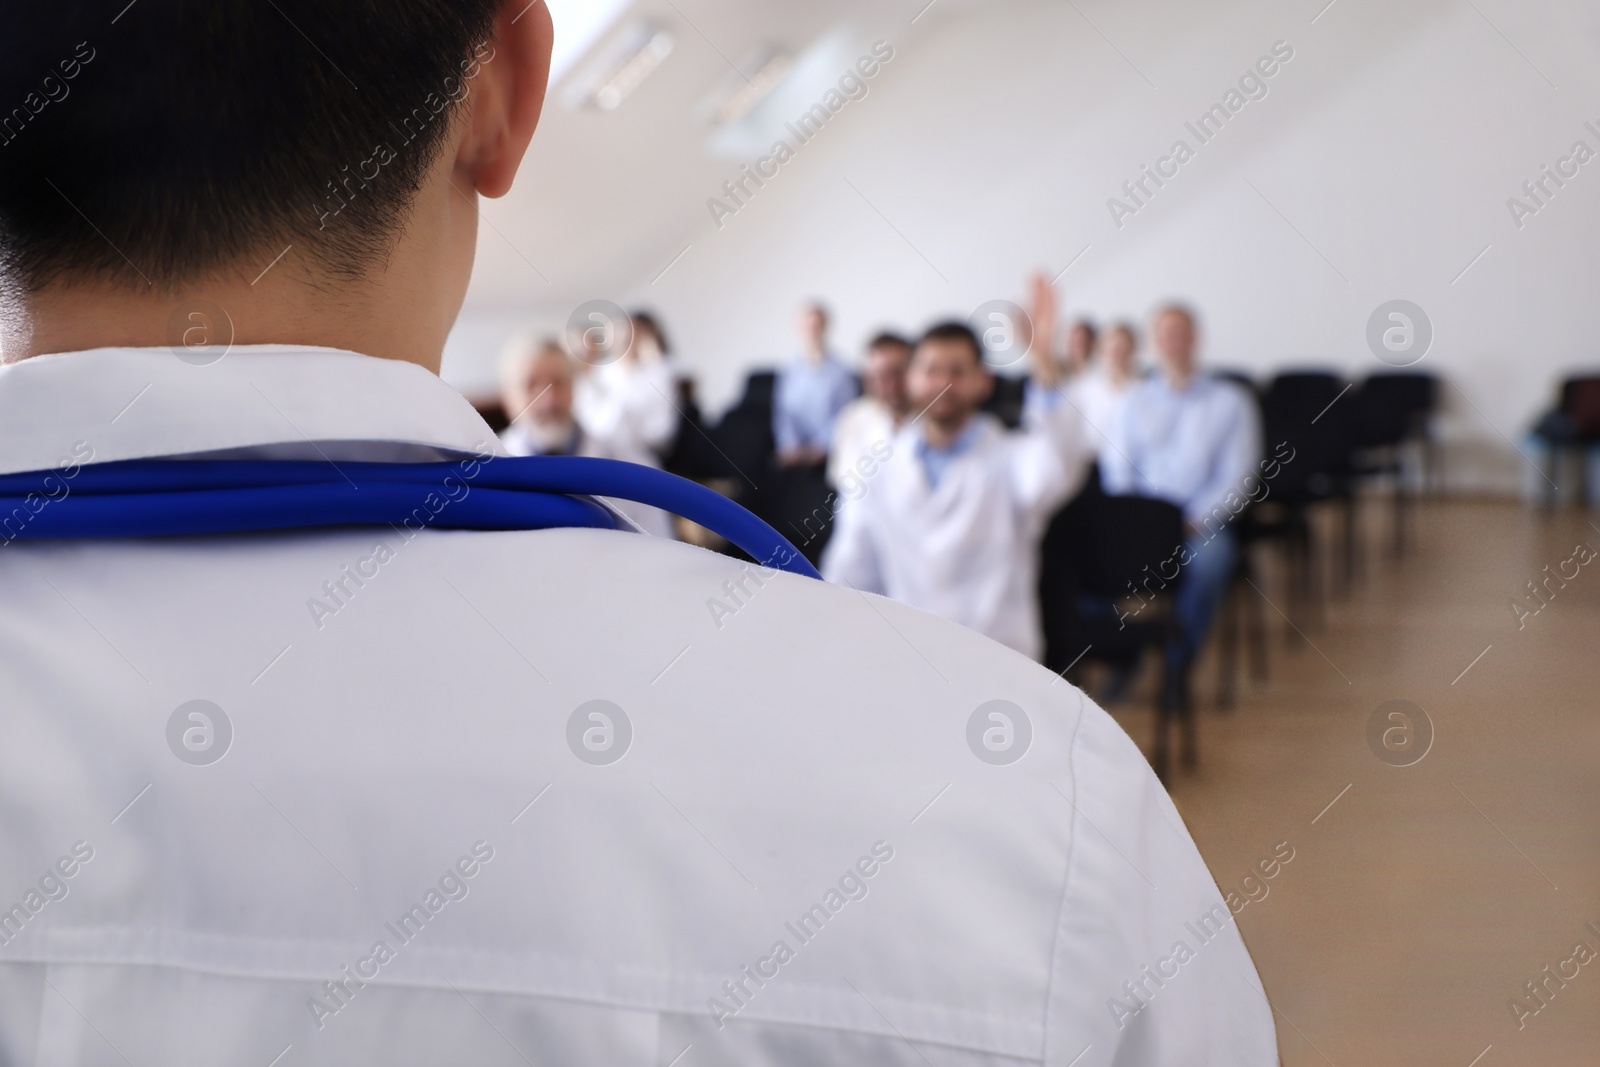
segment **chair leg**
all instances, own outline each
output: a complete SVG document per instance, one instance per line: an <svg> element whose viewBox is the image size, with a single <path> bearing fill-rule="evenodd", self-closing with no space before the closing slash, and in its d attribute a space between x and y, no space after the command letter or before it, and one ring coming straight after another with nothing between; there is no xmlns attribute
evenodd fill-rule
<svg viewBox="0 0 1600 1067"><path fill-rule="evenodd" d="M1164 661L1162 678L1157 701L1156 733L1151 760L1152 766L1159 780L1166 784L1170 782L1172 766L1171 736L1174 719L1181 717L1181 696L1178 683L1182 673L1173 669L1170 662Z"/></svg>
<svg viewBox="0 0 1600 1067"><path fill-rule="evenodd" d="M1290 596L1289 615L1292 624L1285 636L1285 644L1292 647L1303 638L1303 631L1314 628L1314 619L1318 615L1316 588L1316 548L1308 523L1294 531L1287 542L1291 559L1289 579Z"/></svg>
<svg viewBox="0 0 1600 1067"><path fill-rule="evenodd" d="M1305 554L1307 562L1306 572L1308 610L1308 621L1307 630L1321 629L1326 620L1326 600L1329 584L1327 572L1331 569L1326 564L1322 547L1308 517L1305 535L1307 539Z"/></svg>
<svg viewBox="0 0 1600 1067"><path fill-rule="evenodd" d="M1406 543L1406 521L1407 495L1404 483L1403 472L1397 471L1392 502L1393 514L1393 557L1398 560L1403 557Z"/></svg>
<svg viewBox="0 0 1600 1067"><path fill-rule="evenodd" d="M1265 683L1269 677L1269 669L1265 611L1260 595L1247 598L1249 617L1249 638L1252 666L1252 677L1259 683Z"/></svg>
<svg viewBox="0 0 1600 1067"><path fill-rule="evenodd" d="M1219 611L1218 654L1217 658L1218 686L1216 697L1216 707L1221 711L1232 711L1236 704L1238 675L1240 670L1240 627L1239 614L1242 608L1241 598L1236 579L1225 595Z"/></svg>
<svg viewBox="0 0 1600 1067"><path fill-rule="evenodd" d="M1552 443L1548 453L1549 457L1550 471L1543 479L1545 486L1543 493L1546 509L1555 509L1559 503L1557 488L1557 480L1561 475L1565 450L1563 445Z"/></svg>
<svg viewBox="0 0 1600 1067"><path fill-rule="evenodd" d="M1343 501L1343 521L1344 555L1340 594L1343 597L1350 595L1355 579L1358 560L1358 507L1356 494L1353 486Z"/></svg>
<svg viewBox="0 0 1600 1067"><path fill-rule="evenodd" d="M1189 668L1186 666L1177 673L1177 705L1176 712L1181 733L1181 747L1180 758L1182 766L1190 770L1198 765L1198 747L1197 724L1189 689Z"/></svg>
<svg viewBox="0 0 1600 1067"><path fill-rule="evenodd" d="M1150 761L1157 778L1164 784L1170 783L1171 776L1170 727L1172 717L1172 713L1164 693L1158 704L1155 730L1156 732Z"/></svg>
<svg viewBox="0 0 1600 1067"><path fill-rule="evenodd" d="M1285 646L1292 646L1296 638L1295 629L1299 624L1296 620L1303 620L1303 599L1304 592L1302 547L1298 531L1291 530L1284 538L1283 551L1287 615L1292 624L1284 635Z"/></svg>

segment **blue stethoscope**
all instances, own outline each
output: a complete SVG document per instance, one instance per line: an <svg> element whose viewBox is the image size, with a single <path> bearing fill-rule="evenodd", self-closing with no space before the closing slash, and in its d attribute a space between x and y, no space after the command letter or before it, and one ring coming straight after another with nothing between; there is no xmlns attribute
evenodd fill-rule
<svg viewBox="0 0 1600 1067"><path fill-rule="evenodd" d="M101 539L239 533L348 526L393 526L411 529L528 530L567 527L619 529L618 516L591 498L608 497L649 505L686 518L723 537L764 566L814 578L821 576L786 538L738 504L697 483L649 467L618 461L577 457L488 457L457 462L404 464L303 461L139 460L85 465L70 475L64 470L0 476L0 539Z"/></svg>

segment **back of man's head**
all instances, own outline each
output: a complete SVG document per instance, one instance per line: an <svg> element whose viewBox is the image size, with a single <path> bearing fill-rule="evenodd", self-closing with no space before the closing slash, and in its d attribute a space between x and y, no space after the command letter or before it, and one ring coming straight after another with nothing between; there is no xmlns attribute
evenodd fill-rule
<svg viewBox="0 0 1600 1067"><path fill-rule="evenodd" d="M204 0L76 0L18 5L0 39L0 141L0 285L26 293L54 283L177 287L259 253L271 256L293 241L332 273L358 274L386 252L482 61L499 5L491 0Z"/></svg>

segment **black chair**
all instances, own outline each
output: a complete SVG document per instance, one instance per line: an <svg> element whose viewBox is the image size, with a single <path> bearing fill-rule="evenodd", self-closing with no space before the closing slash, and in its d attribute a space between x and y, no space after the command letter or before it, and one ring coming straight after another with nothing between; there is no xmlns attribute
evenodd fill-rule
<svg viewBox="0 0 1600 1067"><path fill-rule="evenodd" d="M770 415L773 409L776 384L778 375L776 371L768 370L755 370L747 375L744 391L737 406L743 408L764 410Z"/></svg>
<svg viewBox="0 0 1600 1067"><path fill-rule="evenodd" d="M1254 376L1248 372L1238 368L1218 368L1211 371L1211 377L1231 382L1243 388L1259 399L1260 388Z"/></svg>
<svg viewBox="0 0 1600 1067"><path fill-rule="evenodd" d="M706 481L716 477L721 466L710 441L709 434L697 398L694 379L687 377L680 377L675 380L675 405L680 417L672 439L662 451L663 468L669 472L693 480Z"/></svg>
<svg viewBox="0 0 1600 1067"><path fill-rule="evenodd" d="M1433 374L1413 372L1389 372L1369 376L1350 396L1350 418L1351 474L1360 481L1383 477L1393 481L1393 551L1397 557L1404 551L1407 507L1404 460L1407 447L1414 444L1422 446L1422 485L1431 486L1435 475L1430 421L1437 403L1440 382Z"/></svg>
<svg viewBox="0 0 1600 1067"><path fill-rule="evenodd" d="M713 456L707 459L712 477L730 480L735 487L734 499L769 523L776 517L776 499L771 472L774 468L773 399L776 374L770 371L755 371L748 375L743 395L737 404L726 412L709 435Z"/></svg>
<svg viewBox="0 0 1600 1067"><path fill-rule="evenodd" d="M1010 429L1016 429L1021 425L1027 381L1027 377L1013 377L996 375L995 380L995 387L990 396L982 406L982 410L995 415Z"/></svg>
<svg viewBox="0 0 1600 1067"><path fill-rule="evenodd" d="M774 519L768 521L778 530L815 566L820 566L822 554L831 535L836 495L827 482L825 464L771 468L770 476L774 489Z"/></svg>
<svg viewBox="0 0 1600 1067"><path fill-rule="evenodd" d="M1567 378L1562 383L1557 407L1540 418L1533 430L1533 435L1543 441L1550 450L1553 463L1558 470L1565 456L1572 452L1585 453L1590 447L1600 444L1600 375L1581 375ZM1554 505L1556 501L1553 479L1547 478L1546 505Z"/></svg>
<svg viewBox="0 0 1600 1067"><path fill-rule="evenodd" d="M1246 543L1268 540L1281 544L1290 568L1291 612L1320 619L1322 611L1320 549L1310 515L1312 506L1333 501L1343 508L1342 586L1348 588L1354 569L1356 514L1350 464L1350 407L1344 404L1347 383L1337 374L1317 371L1279 373L1261 394L1261 405L1266 456L1281 461L1275 477L1270 480L1268 496L1241 523L1241 540Z"/></svg>
<svg viewBox="0 0 1600 1067"><path fill-rule="evenodd" d="M1184 577L1175 555L1186 539L1182 510L1167 502L1148 498L1105 495L1095 480L1053 519L1041 548L1040 596L1046 643L1046 665L1061 674L1087 661L1131 666L1150 646L1162 653L1163 675L1157 706L1157 731L1150 763L1164 781L1171 772L1171 726L1175 719L1182 728L1182 761L1188 766L1198 761L1198 747L1186 670L1172 671L1163 653L1182 634L1170 604Z"/></svg>
<svg viewBox="0 0 1600 1067"><path fill-rule="evenodd" d="M1253 584L1258 586L1250 544L1270 537L1275 528L1254 514L1256 504L1250 503L1232 526L1239 539L1239 553L1230 587L1218 609L1217 625L1219 654L1216 704L1219 710L1231 710L1236 702L1241 626L1247 626L1253 677L1264 682L1269 675L1264 616L1259 596L1254 589L1246 591L1245 586ZM1262 388L1252 373L1238 368L1219 368L1211 371L1212 377L1240 386L1256 404L1259 422L1265 423Z"/></svg>
<svg viewBox="0 0 1600 1067"><path fill-rule="evenodd" d="M741 400L724 415L711 437L718 453L718 474L735 486L734 499L785 535L814 564L818 564L832 528L833 495L826 482L824 466L780 467L776 461L776 444L773 431L773 412L777 373L763 370L749 373Z"/></svg>

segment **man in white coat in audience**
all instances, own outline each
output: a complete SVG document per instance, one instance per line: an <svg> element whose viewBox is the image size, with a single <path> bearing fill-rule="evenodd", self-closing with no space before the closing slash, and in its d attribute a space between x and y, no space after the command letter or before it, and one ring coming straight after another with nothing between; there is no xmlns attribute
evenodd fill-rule
<svg viewBox="0 0 1600 1067"><path fill-rule="evenodd" d="M1037 600L1038 544L1048 517L1083 485L1088 459L1079 414L1059 390L1060 369L1050 350L1055 302L1047 282L1036 278L1032 336L1027 355L1030 372L1022 430L1009 432L995 417L979 410L994 385L980 342L967 326L954 322L934 327L917 344L908 376L914 418L894 437L892 451L873 471L864 471L856 491L844 496L821 569L828 580L895 599L964 625L1037 660L1044 652Z"/></svg>
<svg viewBox="0 0 1600 1067"><path fill-rule="evenodd" d="M677 427L678 414L664 388L672 388L670 373L659 357L632 366L617 358L593 367L571 356L555 341L536 342L518 337L509 344L502 362L502 402L512 421L499 437L510 456L561 455L603 458L661 467L661 451ZM648 533L663 537L675 537L673 518L660 509L628 501L607 501Z"/></svg>
<svg viewBox="0 0 1600 1067"><path fill-rule="evenodd" d="M285 0L188 5L81 2L35 6L0 35L0 100L20 100L50 59L92 37L67 104L49 107L3 151L0 423L0 1063L52 1067L591 1065L609 1067L926 1067L1273 1067L1273 1015L1236 923L1172 803L1125 732L1080 692L999 643L908 606L627 530L445 528L458 509L487 508L540 466L507 458L481 417L436 374L474 264L478 198L508 192L541 111L554 33L538 0ZM418 137L384 157L384 177L307 213L359 146L394 138L408 120ZM366 501L427 461L429 519L390 525ZM1008 506L1061 493L1073 475L1043 457L1012 467ZM139 522L177 518L200 499L242 533L133 536ZM295 528L263 528L280 510L236 508L239 499L293 503ZM410 108L443 87L438 113L417 126ZM197 478L220 476L261 486L211 493Z"/></svg>
<svg viewBox="0 0 1600 1067"><path fill-rule="evenodd" d="M884 456L897 430L911 416L910 401L906 380L913 346L897 334L885 332L873 338L868 347L862 370L862 394L843 409L836 419L827 463L828 481L837 491L849 495L861 479L863 470L868 469Z"/></svg>

